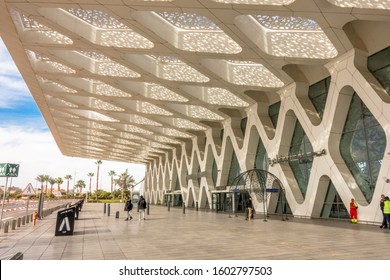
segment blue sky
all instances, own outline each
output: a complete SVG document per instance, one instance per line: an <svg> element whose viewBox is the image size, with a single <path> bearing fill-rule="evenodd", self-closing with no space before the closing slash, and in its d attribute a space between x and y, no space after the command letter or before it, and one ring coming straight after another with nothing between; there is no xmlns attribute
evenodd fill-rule
<svg viewBox="0 0 390 280"><path fill-rule="evenodd" d="M5 46L0 38L0 159L0 163L20 163L19 176L12 179L12 185L24 189L30 182L34 187L38 185L35 179L39 174L45 174L55 177L63 177L68 174L77 180L84 180L89 188L89 177L86 175L90 172L95 173L95 175L92 180L92 189L96 185L96 159L89 159L66 157L61 154L38 108ZM101 159L103 163L100 168L100 176L99 180L102 188L108 190L110 186L110 179L107 172L113 170L118 174L123 173L127 168L130 175L134 177L137 182L143 179L145 174L145 169L144 165L132 164L107 161ZM0 178L0 186L6 183L6 178Z"/></svg>

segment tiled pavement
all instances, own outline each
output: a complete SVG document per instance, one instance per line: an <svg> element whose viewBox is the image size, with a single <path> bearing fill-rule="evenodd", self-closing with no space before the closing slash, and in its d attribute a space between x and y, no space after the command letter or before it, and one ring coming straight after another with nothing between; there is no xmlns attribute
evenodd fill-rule
<svg viewBox="0 0 390 280"><path fill-rule="evenodd" d="M261 216L246 222L242 216L232 217L224 213L196 211L187 209L184 215L181 208L171 208L169 212L165 207L152 205L146 220L139 221L137 213L133 211L134 220L124 222L123 204L111 204L110 217L103 213L103 204L85 204L75 225L74 234L70 236L55 236L56 213L38 221L36 227L28 224L9 232L0 234L0 258L22 251L24 260L123 260L127 259L150 260L229 260L237 259L296 260L318 259L322 260L357 259L390 260L390 230L382 230L376 225L351 224L346 221L336 221L291 219L285 222L275 218L264 222ZM115 218L115 211L120 211L120 219Z"/></svg>

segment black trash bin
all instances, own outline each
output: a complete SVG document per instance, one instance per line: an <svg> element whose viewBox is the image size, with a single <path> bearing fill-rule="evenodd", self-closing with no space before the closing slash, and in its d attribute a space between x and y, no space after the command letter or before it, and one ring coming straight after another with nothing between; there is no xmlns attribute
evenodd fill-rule
<svg viewBox="0 0 390 280"><path fill-rule="evenodd" d="M57 212L57 218L56 223L55 236L72 235L73 235L74 228L74 224L76 211L76 207L69 207L69 208Z"/></svg>

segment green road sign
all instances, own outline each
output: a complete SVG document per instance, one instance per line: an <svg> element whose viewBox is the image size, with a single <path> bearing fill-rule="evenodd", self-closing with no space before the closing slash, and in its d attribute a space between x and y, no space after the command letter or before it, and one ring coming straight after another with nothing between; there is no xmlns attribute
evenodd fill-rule
<svg viewBox="0 0 390 280"><path fill-rule="evenodd" d="M16 177L18 176L19 168L19 164L1 163L0 164L0 177Z"/></svg>

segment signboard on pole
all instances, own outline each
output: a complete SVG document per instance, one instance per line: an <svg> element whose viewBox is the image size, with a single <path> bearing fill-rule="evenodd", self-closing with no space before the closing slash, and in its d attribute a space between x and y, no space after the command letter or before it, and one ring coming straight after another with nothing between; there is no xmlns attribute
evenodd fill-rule
<svg viewBox="0 0 390 280"><path fill-rule="evenodd" d="M18 177L19 168L19 164L1 163L0 164L0 177Z"/></svg>
<svg viewBox="0 0 390 280"><path fill-rule="evenodd" d="M36 194L36 193L31 183L29 183L22 193L22 195L30 195L35 196Z"/></svg>

